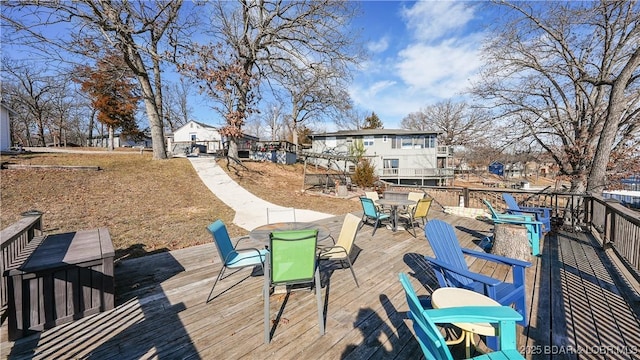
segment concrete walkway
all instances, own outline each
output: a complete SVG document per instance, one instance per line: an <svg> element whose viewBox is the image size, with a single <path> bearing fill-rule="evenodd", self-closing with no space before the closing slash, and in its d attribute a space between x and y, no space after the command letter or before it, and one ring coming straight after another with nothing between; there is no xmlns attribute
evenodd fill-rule
<svg viewBox="0 0 640 360"><path fill-rule="evenodd" d="M284 207L273 204L257 197L246 190L228 176L226 172L218 166L214 158L210 157L188 157L189 160L203 182L212 192L217 197L236 212L233 223L249 231L259 226L267 223L267 208L284 209ZM333 217L334 215L303 209L296 208L295 213L296 221L314 221L326 218Z"/></svg>

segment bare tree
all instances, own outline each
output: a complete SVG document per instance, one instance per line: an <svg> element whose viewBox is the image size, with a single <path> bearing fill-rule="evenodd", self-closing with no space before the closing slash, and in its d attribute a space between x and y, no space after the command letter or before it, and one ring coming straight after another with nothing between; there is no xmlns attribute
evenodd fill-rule
<svg viewBox="0 0 640 360"><path fill-rule="evenodd" d="M404 118L401 122L401 127L407 129L425 131L438 131L442 132L438 139L440 144L445 145L450 145L467 146L480 143L484 143L491 124L490 122L491 118L489 113L482 109L475 109L465 102L454 102L451 100L446 100L423 108L417 112L411 113Z"/></svg>
<svg viewBox="0 0 640 360"><path fill-rule="evenodd" d="M4 59L2 63L2 71L9 83L3 84L3 91L8 97L8 101L12 109L18 113L17 120L23 124L15 129L23 129L27 146L39 145L46 146L46 139L53 117L53 108L57 96L61 96L62 93L53 77L45 75L46 71L31 63L19 62Z"/></svg>
<svg viewBox="0 0 640 360"><path fill-rule="evenodd" d="M201 71L198 77L210 83L216 82L217 88L209 84L210 93L221 105L227 125L224 131L230 140L229 153L232 157L237 155L236 139L242 135L242 128L247 117L256 112L262 84L269 78L277 86L279 81L296 79L318 83L319 73L314 73L315 68L319 71L341 68L353 62L352 49L353 42L352 33L346 32L346 26L354 13L354 4L350 2L329 0L309 1L262 0L257 1L239 0L235 2L212 2L212 34L218 43L201 52L200 61L209 65L200 65L200 69L207 69L211 71ZM294 123L302 121L312 112L305 98L292 99L292 111L291 118ZM288 89L291 95L307 94L310 88L298 83ZM316 96L318 87L314 87L312 96ZM292 84L282 82L282 87ZM332 99L324 98L326 102Z"/></svg>
<svg viewBox="0 0 640 360"><path fill-rule="evenodd" d="M162 110L162 97L161 64L163 59L160 46L169 35L175 38L182 27L177 24L179 11L182 5L182 0L170 1L149 1L145 0L131 1L111 1L93 0L38 2L28 0L4 3L1 17L5 25L10 26L18 33L25 34L20 38L15 40L46 52L53 47L59 50L92 58L100 53L106 47L119 52L138 80L151 130L154 159L166 159L166 154ZM70 33L51 31L51 25L67 24ZM51 38L60 33L64 33L58 38Z"/></svg>
<svg viewBox="0 0 640 360"><path fill-rule="evenodd" d="M191 83L181 78L178 83L164 83L163 100L163 114L165 118L165 124L169 129L172 132L184 125L191 120L191 115L193 111L188 102L188 98L190 94L194 90Z"/></svg>
<svg viewBox="0 0 640 360"><path fill-rule="evenodd" d="M640 48L639 8L636 1L614 2L604 0L593 2L496 2L505 11L495 23L496 30L485 48L487 63L482 82L475 85L474 92L481 97L490 101L515 130L535 142L551 155L562 174L571 178L572 192L599 191L605 186L606 168L612 151L617 152L624 146L638 146L640 80Z"/></svg>

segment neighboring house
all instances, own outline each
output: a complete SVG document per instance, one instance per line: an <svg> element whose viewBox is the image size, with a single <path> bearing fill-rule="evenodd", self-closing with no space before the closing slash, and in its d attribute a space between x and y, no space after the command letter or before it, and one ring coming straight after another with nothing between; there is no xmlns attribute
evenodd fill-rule
<svg viewBox="0 0 640 360"><path fill-rule="evenodd" d="M121 134L114 134L114 148L123 147L138 147L151 148L153 144L152 143L152 139L149 134L145 133L144 138L136 140L130 138L125 135ZM95 147L108 147L109 143L109 136L105 135L101 136L95 136L91 139L90 146Z"/></svg>
<svg viewBox="0 0 640 360"><path fill-rule="evenodd" d="M15 112L3 103L1 103L0 110L0 151L7 151L11 149L11 143L10 122L10 118Z"/></svg>
<svg viewBox="0 0 640 360"><path fill-rule="evenodd" d="M371 129L367 130L352 130L309 135L312 140L311 154L319 154L316 163L326 166L329 162L321 158L321 154L349 156L352 147L356 141L361 141L366 151L365 156L371 160L376 170L378 179L398 184L429 186L446 184L453 179L454 171L452 164L453 154L452 147L436 145L438 132L415 131L398 129Z"/></svg>
<svg viewBox="0 0 640 360"><path fill-rule="evenodd" d="M189 149L194 145L200 146L205 153L214 153L222 149L222 137L217 127L191 120L181 127L176 130L168 137L167 146L168 151L170 151L174 154L180 154L185 152L185 149Z"/></svg>
<svg viewBox="0 0 640 360"><path fill-rule="evenodd" d="M224 149L225 139L219 132L219 128L206 124L191 120L171 134L167 136L167 149L174 154L183 154L190 151L196 146L200 152L212 153L216 153ZM242 139L238 141L238 148L239 156L246 158L249 156L249 151L251 147L259 138L244 134Z"/></svg>

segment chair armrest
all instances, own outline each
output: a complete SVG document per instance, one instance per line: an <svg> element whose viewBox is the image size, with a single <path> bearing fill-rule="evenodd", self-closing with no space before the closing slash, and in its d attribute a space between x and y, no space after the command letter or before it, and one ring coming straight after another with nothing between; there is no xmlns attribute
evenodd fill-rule
<svg viewBox="0 0 640 360"><path fill-rule="evenodd" d="M331 246L321 247L317 247L317 248L319 251L319 257L322 257L325 252L336 249L339 250L340 250L346 254L347 254L347 250L342 246L336 245L338 246Z"/></svg>
<svg viewBox="0 0 640 360"><path fill-rule="evenodd" d="M426 256L424 258L429 262L439 267L475 281L482 283L489 286L496 286L502 283L502 282L494 278L470 271L468 270L451 267L451 265L440 261L434 258Z"/></svg>
<svg viewBox="0 0 640 360"><path fill-rule="evenodd" d="M490 254L483 252L476 251L464 248L461 248L462 252L465 254L486 260L494 262L501 263L506 265L527 268L533 265L529 262L528 262L517 259L510 258L493 254Z"/></svg>
<svg viewBox="0 0 640 360"><path fill-rule="evenodd" d="M503 216L499 217L501 218L491 220L495 223L514 224L522 224L535 225L542 226L542 222L533 220L529 220L513 218L506 218Z"/></svg>
<svg viewBox="0 0 640 360"><path fill-rule="evenodd" d="M465 306L463 307L456 307L436 309L426 309L422 311L435 323L495 323L503 321L519 321L523 319L522 315L512 308L508 306Z"/></svg>
<svg viewBox="0 0 640 360"><path fill-rule="evenodd" d="M234 246L234 249L236 249L238 245L242 240L243 240L251 238L247 235L240 237L236 242Z"/></svg>

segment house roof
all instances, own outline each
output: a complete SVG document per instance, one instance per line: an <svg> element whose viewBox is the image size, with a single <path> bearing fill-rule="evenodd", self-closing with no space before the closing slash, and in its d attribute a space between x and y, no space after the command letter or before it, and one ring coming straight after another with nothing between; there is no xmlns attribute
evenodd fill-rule
<svg viewBox="0 0 640 360"><path fill-rule="evenodd" d="M439 131L420 131L416 130L396 129L363 129L359 130L341 130L334 132L311 134L310 137L323 137L346 136L364 136L387 135L424 135L439 134L443 132Z"/></svg>

